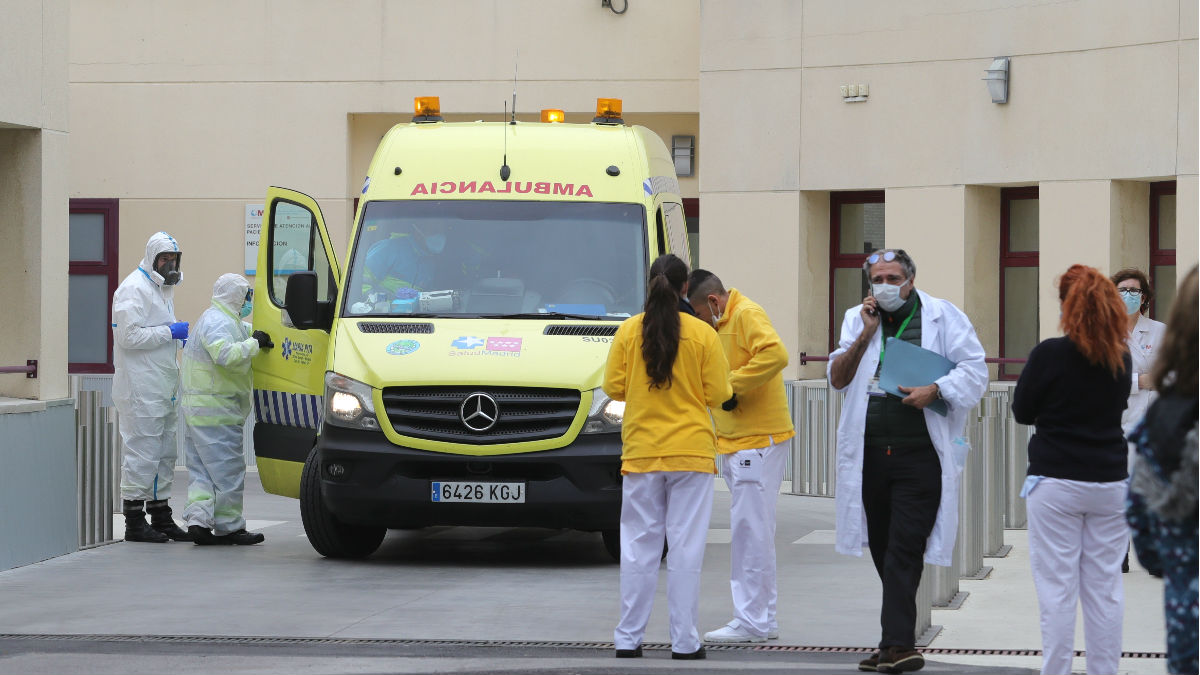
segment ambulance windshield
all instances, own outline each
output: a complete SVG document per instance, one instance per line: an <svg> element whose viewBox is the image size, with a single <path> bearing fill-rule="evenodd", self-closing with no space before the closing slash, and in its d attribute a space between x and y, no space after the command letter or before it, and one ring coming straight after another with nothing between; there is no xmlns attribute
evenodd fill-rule
<svg viewBox="0 0 1200 675"><path fill-rule="evenodd" d="M619 320L642 311L646 270L645 209L638 204L512 201L431 200L427 201L377 201L366 203L349 270L344 316L510 316L536 318L544 313Z"/></svg>

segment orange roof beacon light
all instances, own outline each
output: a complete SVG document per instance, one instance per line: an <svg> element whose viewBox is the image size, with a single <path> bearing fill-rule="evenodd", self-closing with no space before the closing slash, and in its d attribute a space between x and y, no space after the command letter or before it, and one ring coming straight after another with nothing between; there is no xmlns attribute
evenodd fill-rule
<svg viewBox="0 0 1200 675"><path fill-rule="evenodd" d="M622 100L617 98L597 98L596 116L592 123L611 125L623 125L622 112Z"/></svg>
<svg viewBox="0 0 1200 675"><path fill-rule="evenodd" d="M541 116L540 121L544 123L560 123L565 122L565 114L563 110L559 109L543 109L541 112Z"/></svg>
<svg viewBox="0 0 1200 675"><path fill-rule="evenodd" d="M438 122L443 121L440 110L440 98L436 96L414 97L414 115L412 119L413 123L430 122Z"/></svg>

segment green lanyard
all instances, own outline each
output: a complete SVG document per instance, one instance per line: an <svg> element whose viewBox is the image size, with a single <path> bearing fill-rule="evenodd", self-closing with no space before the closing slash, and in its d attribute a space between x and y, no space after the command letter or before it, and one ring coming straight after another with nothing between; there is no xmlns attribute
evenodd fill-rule
<svg viewBox="0 0 1200 675"><path fill-rule="evenodd" d="M915 315L920 303L918 298L908 316L901 324L898 330L894 336L896 339L900 339L904 331L911 320ZM886 337L884 337L882 327L880 328L881 340L881 349L879 363L882 365L884 359L886 347Z"/></svg>

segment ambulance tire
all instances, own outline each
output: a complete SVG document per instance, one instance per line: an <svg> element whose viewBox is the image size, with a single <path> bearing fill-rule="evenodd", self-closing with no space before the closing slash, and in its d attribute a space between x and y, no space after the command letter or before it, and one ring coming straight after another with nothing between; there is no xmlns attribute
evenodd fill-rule
<svg viewBox="0 0 1200 675"><path fill-rule="evenodd" d="M616 561L620 562L620 529L604 530L601 533L604 546L608 554Z"/></svg>
<svg viewBox="0 0 1200 675"><path fill-rule="evenodd" d="M320 486L320 465L316 447L310 452L303 469L300 487L300 504L303 527L311 545L320 555L331 558L363 558L377 550L386 534L387 528L380 526L360 526L343 523L324 507Z"/></svg>

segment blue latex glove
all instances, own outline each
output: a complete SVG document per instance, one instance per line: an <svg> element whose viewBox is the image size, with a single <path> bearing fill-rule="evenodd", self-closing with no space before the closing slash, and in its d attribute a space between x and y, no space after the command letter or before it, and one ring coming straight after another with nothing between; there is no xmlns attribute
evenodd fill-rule
<svg viewBox="0 0 1200 675"><path fill-rule="evenodd" d="M186 340L188 336L189 322L177 322L169 325L172 339Z"/></svg>

